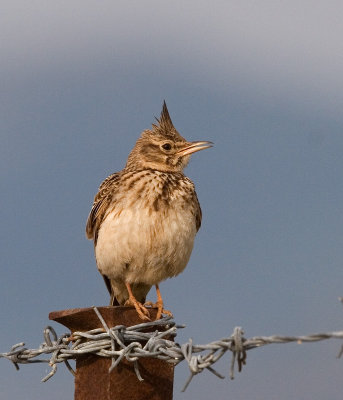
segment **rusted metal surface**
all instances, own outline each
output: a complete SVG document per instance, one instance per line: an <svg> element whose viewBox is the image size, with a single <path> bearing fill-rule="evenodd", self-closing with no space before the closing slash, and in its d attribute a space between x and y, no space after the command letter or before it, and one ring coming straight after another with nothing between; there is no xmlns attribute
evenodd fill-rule
<svg viewBox="0 0 343 400"><path fill-rule="evenodd" d="M139 370L144 381L140 383L134 371L133 364L124 360L109 374L109 370L111 363L111 359L90 355L77 359L76 365L75 388L74 400L172 400L173 394L173 387L174 367L164 361L150 358L138 360ZM102 327L101 322L91 307L82 309L73 309L51 312L49 318L64 325L70 329L72 333L76 331L85 331ZM133 307L97 307L109 327L120 325L130 326L142 323ZM150 314L153 319L157 313L157 309L150 309Z"/></svg>

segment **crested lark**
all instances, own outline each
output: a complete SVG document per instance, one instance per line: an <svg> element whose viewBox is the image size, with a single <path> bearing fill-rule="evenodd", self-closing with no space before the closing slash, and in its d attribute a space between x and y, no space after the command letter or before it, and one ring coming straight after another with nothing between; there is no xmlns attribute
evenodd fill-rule
<svg viewBox="0 0 343 400"><path fill-rule="evenodd" d="M103 276L111 297L110 305L133 305L142 319L149 319L149 312L143 304L152 285L156 286L158 311L157 320L163 313L172 314L163 309L163 303L158 284L162 281L177 275L183 271L191 255L195 236L201 224L201 210L192 181L183 174L183 170L187 164L192 153L211 147L212 143L207 141L187 142L174 127L164 101L160 118L152 125L152 129L143 131L130 154L124 169L107 177L100 186L87 221L86 229L87 239L94 239L95 255L98 269Z"/></svg>

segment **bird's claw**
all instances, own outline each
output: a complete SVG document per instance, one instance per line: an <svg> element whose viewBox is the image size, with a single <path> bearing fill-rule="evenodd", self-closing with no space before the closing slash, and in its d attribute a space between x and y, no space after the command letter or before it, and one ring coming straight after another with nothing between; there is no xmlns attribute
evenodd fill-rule
<svg viewBox="0 0 343 400"><path fill-rule="evenodd" d="M156 321L157 320L161 319L162 314L164 314L168 316L173 317L173 315L170 311L163 308L163 302L156 301L158 302L155 303L149 301L144 303L144 307L149 306L153 308L157 308L158 309L156 317Z"/></svg>
<svg viewBox="0 0 343 400"><path fill-rule="evenodd" d="M148 310L144 305L137 301L133 301L130 299L129 299L125 302L125 306L134 306L139 316L142 320L151 321L150 314Z"/></svg>

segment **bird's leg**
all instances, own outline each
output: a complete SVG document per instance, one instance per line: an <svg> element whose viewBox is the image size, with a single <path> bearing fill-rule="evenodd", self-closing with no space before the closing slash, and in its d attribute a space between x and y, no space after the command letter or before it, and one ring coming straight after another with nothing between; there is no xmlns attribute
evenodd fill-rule
<svg viewBox="0 0 343 400"><path fill-rule="evenodd" d="M145 306L144 308L144 305L137 301L132 292L132 291L131 287L129 283L125 283L128 291L129 297L129 298L125 303L125 305L130 305L134 306L139 316L142 320L146 320L150 321L150 316L149 312Z"/></svg>
<svg viewBox="0 0 343 400"><path fill-rule="evenodd" d="M146 302L145 305L148 305L152 307L157 307L158 311L157 313L156 320L160 319L162 314L165 314L169 316L173 317L173 315L169 310L165 310L163 307L163 301L159 287L159 285L157 284L155 285L157 297L157 302L155 303L150 302Z"/></svg>
<svg viewBox="0 0 343 400"><path fill-rule="evenodd" d="M169 310L165 310L163 307L163 301L159 287L158 283L157 285L156 283L155 288L156 288L157 300L156 304L158 308L158 312L157 315L156 320L161 318L161 315L162 313L167 315L171 317L173 317L173 315Z"/></svg>

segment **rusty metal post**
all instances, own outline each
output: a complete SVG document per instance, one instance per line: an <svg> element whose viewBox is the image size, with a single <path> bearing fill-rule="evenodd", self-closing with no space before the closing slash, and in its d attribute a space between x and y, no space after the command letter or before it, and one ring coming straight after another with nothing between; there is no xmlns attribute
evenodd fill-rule
<svg viewBox="0 0 343 400"><path fill-rule="evenodd" d="M133 364L123 359L118 366L109 374L111 359L92 355L87 355L76 360L75 391L74 400L166 400L172 400L173 390L174 366L164 361L151 358L139 359L138 363L143 382L139 381L134 371ZM48 318L64 325L73 332L78 331L86 331L102 327L101 323L92 308L73 309L51 312ZM142 323L133 307L97 307L109 327L120 325L131 326ZM156 315L157 309L151 309L150 313L153 319Z"/></svg>

